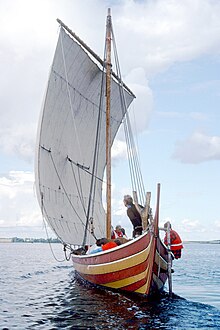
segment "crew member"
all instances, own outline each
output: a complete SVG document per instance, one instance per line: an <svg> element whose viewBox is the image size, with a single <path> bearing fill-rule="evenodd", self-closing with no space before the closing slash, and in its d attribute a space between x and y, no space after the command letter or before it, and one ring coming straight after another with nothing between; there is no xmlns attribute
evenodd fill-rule
<svg viewBox="0 0 220 330"><path fill-rule="evenodd" d="M171 224L168 222L167 221L164 225L164 228L166 232L164 240L164 244L167 245L168 245L167 234L168 227L170 224L170 248L172 252L174 255L175 259L181 258L181 251L183 248L183 244L181 239L178 233L171 228Z"/></svg>
<svg viewBox="0 0 220 330"><path fill-rule="evenodd" d="M97 239L96 244L95 244L88 249L87 254L92 254L108 250L109 249L119 246L121 243L119 239L111 240L110 240L106 238L100 238L102 239Z"/></svg>
<svg viewBox="0 0 220 330"><path fill-rule="evenodd" d="M125 195L124 198L124 204L127 208L127 214L133 226L133 238L134 238L142 234L142 229L143 231L142 224L142 220L140 214L133 203L133 200L131 196L129 195Z"/></svg>
<svg viewBox="0 0 220 330"><path fill-rule="evenodd" d="M119 246L121 243L119 239L115 239L114 241L110 241L106 243L103 245L102 246L102 250L105 251L112 248Z"/></svg>
<svg viewBox="0 0 220 330"><path fill-rule="evenodd" d="M119 225L116 226L114 231L112 231L111 235L111 239L115 239L120 238L122 237L127 238L127 237L124 230L124 232L123 233L123 228Z"/></svg>

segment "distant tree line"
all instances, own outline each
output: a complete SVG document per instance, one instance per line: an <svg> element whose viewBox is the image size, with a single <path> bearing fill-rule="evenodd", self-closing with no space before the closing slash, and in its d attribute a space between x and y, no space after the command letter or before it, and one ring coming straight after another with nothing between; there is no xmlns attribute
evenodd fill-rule
<svg viewBox="0 0 220 330"><path fill-rule="evenodd" d="M42 238L23 238L13 237L12 240L13 243L61 243L61 241L57 238L50 238L46 239Z"/></svg>

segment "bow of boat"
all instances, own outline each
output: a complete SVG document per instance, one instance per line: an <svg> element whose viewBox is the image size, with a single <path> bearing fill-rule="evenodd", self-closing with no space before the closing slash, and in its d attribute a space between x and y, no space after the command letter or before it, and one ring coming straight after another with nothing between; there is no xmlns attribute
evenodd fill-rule
<svg viewBox="0 0 220 330"><path fill-rule="evenodd" d="M75 270L83 279L93 284L103 286L108 288L148 295L154 292L161 291L167 279L167 251L162 242L149 230L139 237L115 248L95 254L87 255L72 255L72 259Z"/></svg>

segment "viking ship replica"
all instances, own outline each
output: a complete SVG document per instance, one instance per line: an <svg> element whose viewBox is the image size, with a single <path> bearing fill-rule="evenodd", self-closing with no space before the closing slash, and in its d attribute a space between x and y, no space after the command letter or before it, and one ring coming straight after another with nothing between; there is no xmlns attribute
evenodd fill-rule
<svg viewBox="0 0 220 330"><path fill-rule="evenodd" d="M70 252L73 265L77 274L82 278L90 283L110 289L148 295L161 292L167 279L171 290L171 267L172 261L169 251L160 239L158 226L159 212L160 185L157 186L157 200L154 215L152 214L150 204L150 193L145 193L143 186L140 168L131 131L131 125L127 110L135 96L129 88L122 81L112 25L110 9L107 16L104 61L99 57L74 33L59 19L60 31L39 123L36 151L36 179L37 195L43 216L50 227ZM121 124L124 125L132 187L135 204L142 217L143 234L111 249L93 254L87 254L83 252L99 238L105 237L111 240L111 147ZM102 199L103 184L106 184L106 210L104 210ZM116 70L112 71L111 50L114 49ZM144 209L139 209L138 204L145 205Z"/></svg>

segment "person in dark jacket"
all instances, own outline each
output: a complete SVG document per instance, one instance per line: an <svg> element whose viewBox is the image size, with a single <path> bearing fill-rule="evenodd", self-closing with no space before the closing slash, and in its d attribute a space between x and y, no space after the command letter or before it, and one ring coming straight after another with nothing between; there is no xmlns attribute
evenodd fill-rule
<svg viewBox="0 0 220 330"><path fill-rule="evenodd" d="M129 195L125 195L124 198L124 204L127 208L127 214L133 226L133 238L134 238L142 234L142 229L143 231L142 224L142 220L140 214L133 203L133 200L131 196Z"/></svg>

